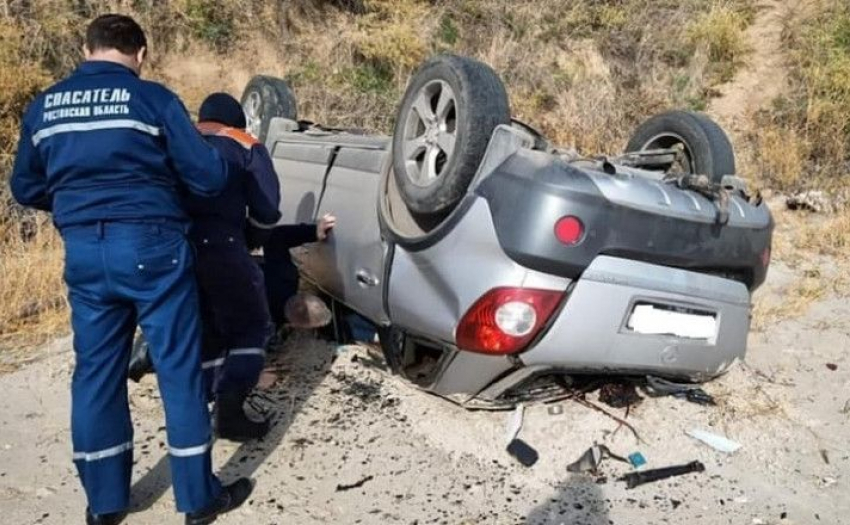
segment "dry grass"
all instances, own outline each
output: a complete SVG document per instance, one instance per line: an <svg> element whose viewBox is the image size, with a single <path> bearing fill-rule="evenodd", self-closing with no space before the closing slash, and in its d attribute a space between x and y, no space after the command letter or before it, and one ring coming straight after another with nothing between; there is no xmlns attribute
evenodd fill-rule
<svg viewBox="0 0 850 525"><path fill-rule="evenodd" d="M716 78L717 83L730 81L736 69L741 64L744 57L749 51L744 32L746 28L752 20L753 12L749 9L743 9L727 2L713 4L710 10L702 14L687 26L686 35L688 44L693 51L701 50L707 54L709 61L712 65L712 73Z"/></svg>
<svg viewBox="0 0 850 525"><path fill-rule="evenodd" d="M789 211L774 207L776 224L773 247L773 258L787 265L794 274L794 278L785 289L771 297L761 297L756 302L753 314L753 329L760 331L780 320L804 315L813 303L829 295L850 293L850 269L845 262L850 259L850 210L830 215L819 215Z"/></svg>
<svg viewBox="0 0 850 525"><path fill-rule="evenodd" d="M821 0L811 9L801 11L786 21L784 37L788 50L792 89L787 96L777 101L772 109L761 115L753 137L764 183L778 190L797 191L816 188L835 193L846 193L850 166L850 4L841 0Z"/></svg>
<svg viewBox="0 0 850 525"><path fill-rule="evenodd" d="M24 243L17 231L7 231L0 243L0 349L4 352L15 346L29 347L40 344L67 330L66 292L62 279L63 252L61 240L46 215L35 216L34 226L30 230L31 238Z"/></svg>

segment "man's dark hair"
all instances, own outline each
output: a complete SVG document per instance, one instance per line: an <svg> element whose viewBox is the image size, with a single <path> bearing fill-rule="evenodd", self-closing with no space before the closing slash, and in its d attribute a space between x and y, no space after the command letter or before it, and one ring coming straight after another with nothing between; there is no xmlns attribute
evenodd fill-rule
<svg viewBox="0 0 850 525"><path fill-rule="evenodd" d="M128 16L115 14L107 14L98 17L89 24L86 33L86 45L89 51L116 49L124 54L134 55L143 47L147 47L147 40L144 32L137 22Z"/></svg>

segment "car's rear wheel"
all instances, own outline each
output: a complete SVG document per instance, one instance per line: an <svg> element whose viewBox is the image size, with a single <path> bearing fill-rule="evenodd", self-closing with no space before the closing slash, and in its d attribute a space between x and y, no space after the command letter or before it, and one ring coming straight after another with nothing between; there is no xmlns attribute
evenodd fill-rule
<svg viewBox="0 0 850 525"><path fill-rule="evenodd" d="M246 86L241 97L241 103L246 116L248 132L265 144L271 119L277 117L297 120L297 106L295 96L286 82L275 77L259 75L252 78Z"/></svg>
<svg viewBox="0 0 850 525"><path fill-rule="evenodd" d="M724 176L736 174L735 156L733 148L726 134L720 126L706 115L700 113L687 111L670 111L652 117L637 128L626 147L626 152L634 152L681 147L683 151L681 159L670 171L674 173L685 173L705 175L715 182L720 182Z"/></svg>
<svg viewBox="0 0 850 525"><path fill-rule="evenodd" d="M409 84L398 110L393 139L393 163L394 173L403 201L412 212L424 216L443 215L452 210L464 194L484 154L492 132L498 125L511 123L508 99L503 83L489 66L472 59L453 55L440 55L426 62L417 70Z"/></svg>

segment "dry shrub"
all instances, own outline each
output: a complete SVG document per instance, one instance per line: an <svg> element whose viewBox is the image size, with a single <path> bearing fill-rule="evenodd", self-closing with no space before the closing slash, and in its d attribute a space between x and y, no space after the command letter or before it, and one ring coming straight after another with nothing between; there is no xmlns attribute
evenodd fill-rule
<svg viewBox="0 0 850 525"><path fill-rule="evenodd" d="M5 20L0 20L0 157L4 169L10 164L12 155L16 147L19 131L20 117L26 105L50 80L48 72L38 63L28 59L25 55L23 47L23 32L21 28ZM0 182L6 178L0 172Z"/></svg>
<svg viewBox="0 0 850 525"><path fill-rule="evenodd" d="M694 52L699 49L704 49L718 81L724 82L730 80L735 70L749 50L746 41L744 32L751 20L751 12L747 10L742 10L729 3L719 3L713 5L708 12L703 13L687 26L686 32L689 52Z"/></svg>
<svg viewBox="0 0 850 525"><path fill-rule="evenodd" d="M850 170L850 4L839 0L826 0L792 18L786 22L784 37L789 52L792 88L788 96L777 101L771 110L760 115L754 138L759 162L766 170L762 172L764 182L779 190L796 191L815 188L835 192L847 192L847 177Z"/></svg>
<svg viewBox="0 0 850 525"><path fill-rule="evenodd" d="M805 158L807 154L807 148L805 139L799 130L778 125L774 122L762 117L764 124L758 127L753 136L755 150L757 153L754 168L761 180L769 180L775 188L790 188L795 186L805 171Z"/></svg>
<svg viewBox="0 0 850 525"><path fill-rule="evenodd" d="M17 229L8 229L0 240L0 350L7 351L14 346L28 346L40 344L67 330L67 309L65 288L62 279L63 252L61 240L46 214L38 214L25 240L18 233ZM0 205L0 213L8 213L4 206Z"/></svg>
<svg viewBox="0 0 850 525"><path fill-rule="evenodd" d="M358 29L353 36L353 43L363 59L394 68L396 72L407 73L423 61L427 54L427 44L430 39L430 32L436 24L427 24L428 18L433 18L428 5L417 0L367 0L366 5L369 12L357 20Z"/></svg>

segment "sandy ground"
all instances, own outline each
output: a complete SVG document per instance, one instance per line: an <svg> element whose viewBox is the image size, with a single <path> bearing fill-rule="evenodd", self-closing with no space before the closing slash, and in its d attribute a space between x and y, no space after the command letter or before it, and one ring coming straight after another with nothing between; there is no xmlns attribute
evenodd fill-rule
<svg viewBox="0 0 850 525"><path fill-rule="evenodd" d="M256 402L276 414L273 434L262 443L242 446L220 441L215 445L215 462L226 480L241 475L252 475L258 483L250 503L220 523L297 524L339 523L554 524L850 524L847 470L850 466L850 365L846 352L850 335L850 300L838 296L815 304L803 317L775 324L752 338L747 361L705 388L719 399L718 407L702 407L672 398L646 399L629 413L627 420L639 431L641 442L611 419L574 402L559 403L564 412L553 415L546 405L527 405L520 437L537 449L541 460L531 468L522 467L504 451L507 412L468 412L411 386L384 370L383 361L364 347L336 347L306 334L295 334L274 358L279 380ZM85 505L70 460L68 385L73 362L68 339L54 343L46 359L0 378L0 498L4 524L79 524ZM135 422L134 512L128 524L182 523L174 512L165 453L163 423L154 378L148 377L131 391ZM643 453L651 468L701 460L707 471L627 490L616 478L631 467L610 460L603 463L604 484L587 475L568 474L565 467L594 442L607 444L617 454ZM684 434L695 427L724 434L744 445L733 455L716 452ZM791 270L776 262L764 296L778 298L795 277Z"/></svg>

